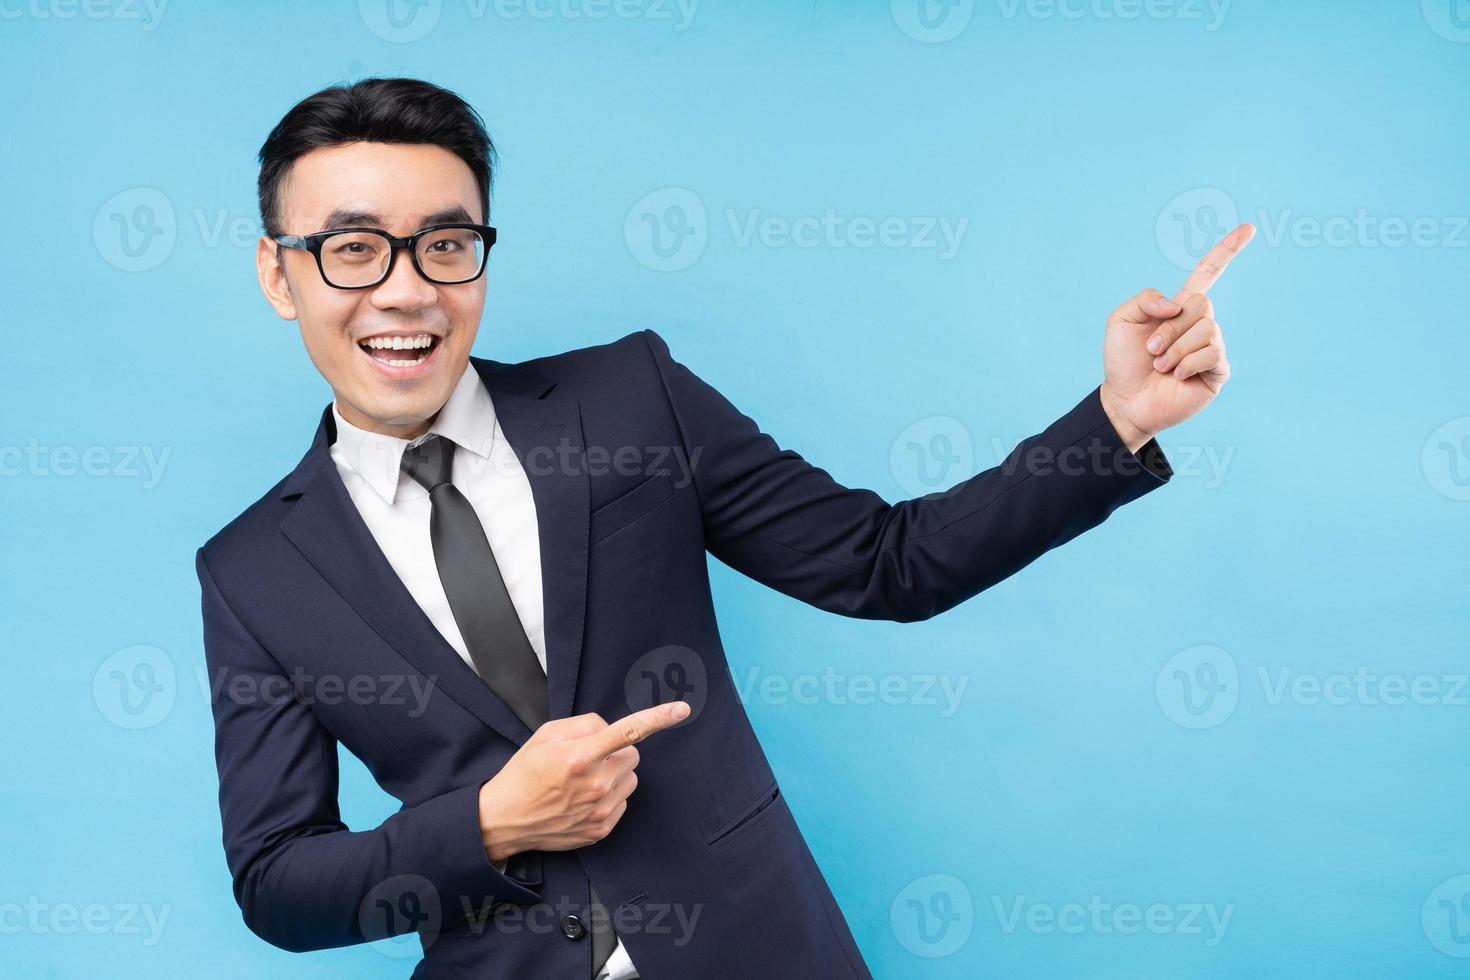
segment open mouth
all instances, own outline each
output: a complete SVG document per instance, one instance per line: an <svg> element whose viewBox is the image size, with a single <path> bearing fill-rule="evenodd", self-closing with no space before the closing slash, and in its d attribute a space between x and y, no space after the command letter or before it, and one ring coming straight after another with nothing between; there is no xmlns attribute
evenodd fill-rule
<svg viewBox="0 0 1470 980"><path fill-rule="evenodd" d="M427 333L412 334L382 334L362 339L358 343L359 348L366 354L387 367L400 368L411 368L424 363L438 347L443 338Z"/></svg>

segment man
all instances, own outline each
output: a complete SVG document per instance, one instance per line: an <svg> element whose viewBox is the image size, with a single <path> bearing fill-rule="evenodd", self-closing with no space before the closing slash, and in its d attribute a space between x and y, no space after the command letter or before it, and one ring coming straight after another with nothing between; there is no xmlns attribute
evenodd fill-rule
<svg viewBox="0 0 1470 980"><path fill-rule="evenodd" d="M648 329L599 346L511 364L470 356L485 300L493 148L476 113L454 94L419 80L372 79L315 93L286 114L260 150L258 279L279 316L298 321L308 354L334 393L301 464L198 550L206 656L211 675L224 843L237 901L251 930L284 950L316 950L416 932L424 953L414 976L500 978L868 977L869 973L749 725L719 643L705 552L775 589L842 616L911 621L933 617L998 582L1172 477L1154 434L1197 413L1225 384L1230 369L1206 291L1253 229L1232 231L1172 300L1146 289L1108 319L1102 383L1003 462L946 492L890 505L869 490L849 489L773 440L671 355L662 338ZM403 808L373 830L349 831L337 810L337 744L361 759Z"/></svg>

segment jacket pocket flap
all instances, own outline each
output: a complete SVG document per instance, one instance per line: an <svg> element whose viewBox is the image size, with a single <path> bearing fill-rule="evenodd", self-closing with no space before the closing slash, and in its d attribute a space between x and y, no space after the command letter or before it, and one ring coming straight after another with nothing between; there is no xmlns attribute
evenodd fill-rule
<svg viewBox="0 0 1470 980"><path fill-rule="evenodd" d="M591 515L590 540L595 543L633 522L669 498L674 492L673 481L667 475L655 474L619 496L595 509Z"/></svg>

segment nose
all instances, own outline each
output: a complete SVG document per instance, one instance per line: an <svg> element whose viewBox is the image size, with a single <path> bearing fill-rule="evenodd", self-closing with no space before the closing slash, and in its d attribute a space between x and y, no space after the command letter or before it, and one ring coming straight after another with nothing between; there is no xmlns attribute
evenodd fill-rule
<svg viewBox="0 0 1470 980"><path fill-rule="evenodd" d="M415 268L409 255L402 253L397 255L389 276L381 283L370 291L372 304L379 310L397 310L403 312L412 312L436 305L438 297L437 288L421 276Z"/></svg>

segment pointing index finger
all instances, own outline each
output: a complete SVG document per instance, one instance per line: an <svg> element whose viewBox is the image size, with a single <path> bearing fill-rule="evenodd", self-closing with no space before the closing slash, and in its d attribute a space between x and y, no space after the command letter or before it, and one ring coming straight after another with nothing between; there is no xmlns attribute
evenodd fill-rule
<svg viewBox="0 0 1470 980"><path fill-rule="evenodd" d="M1204 256L1192 271L1183 287L1175 296L1176 301L1187 293L1205 293L1213 286L1230 262L1254 236L1255 230L1253 225L1246 223L1234 228Z"/></svg>
<svg viewBox="0 0 1470 980"><path fill-rule="evenodd" d="M674 701L633 712L587 737L589 745L589 755L600 760L624 748L636 744L654 733L673 726L687 717L690 709L684 701Z"/></svg>

